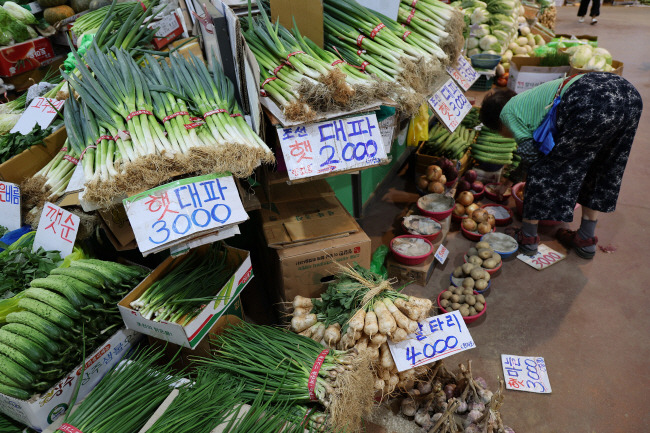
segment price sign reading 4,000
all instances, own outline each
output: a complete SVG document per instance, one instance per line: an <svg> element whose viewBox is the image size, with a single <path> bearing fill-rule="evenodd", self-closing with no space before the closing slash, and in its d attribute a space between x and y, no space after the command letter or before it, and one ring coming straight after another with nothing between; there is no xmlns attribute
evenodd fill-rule
<svg viewBox="0 0 650 433"><path fill-rule="evenodd" d="M386 154L379 126L375 115L371 114L294 127L279 128L277 130L290 180L315 176L330 172L347 170L374 165L386 158Z"/></svg>
<svg viewBox="0 0 650 433"><path fill-rule="evenodd" d="M439 91L434 94L429 100L430 105L436 114L447 128L452 132L459 126L461 121L471 109L471 105L467 99L454 82L450 78L442 87Z"/></svg>

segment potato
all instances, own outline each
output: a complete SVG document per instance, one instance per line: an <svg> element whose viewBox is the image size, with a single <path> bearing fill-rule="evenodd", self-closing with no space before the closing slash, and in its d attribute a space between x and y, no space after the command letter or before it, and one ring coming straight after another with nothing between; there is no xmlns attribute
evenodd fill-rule
<svg viewBox="0 0 650 433"><path fill-rule="evenodd" d="M462 316L465 317L469 316L469 308L468 308L465 306L459 309L459 310Z"/></svg>
<svg viewBox="0 0 650 433"><path fill-rule="evenodd" d="M487 289L488 283L488 281L481 279L480 279L475 282L475 290L480 291Z"/></svg>
<svg viewBox="0 0 650 433"><path fill-rule="evenodd" d="M481 266L483 262L483 260L478 256L470 256L467 261L469 263L471 263L477 266Z"/></svg>
<svg viewBox="0 0 650 433"><path fill-rule="evenodd" d="M449 298L452 303L460 303L460 295L454 294Z"/></svg>
<svg viewBox="0 0 650 433"><path fill-rule="evenodd" d="M464 279L462 285L464 288L468 288L470 289L474 288L475 282L474 278L468 277Z"/></svg>
<svg viewBox="0 0 650 433"><path fill-rule="evenodd" d="M470 316L474 316L474 315L478 314L478 313L474 307L473 306L469 308L469 310Z"/></svg>
<svg viewBox="0 0 650 433"><path fill-rule="evenodd" d="M459 296L463 294L464 289L465 288L461 286L459 287L455 287L453 291L453 294L459 295Z"/></svg>
<svg viewBox="0 0 650 433"><path fill-rule="evenodd" d="M489 243L485 241L481 241L477 243L475 247L478 250L487 248L491 248Z"/></svg>
<svg viewBox="0 0 650 433"><path fill-rule="evenodd" d="M493 259L497 261L497 264L501 262L502 260L501 255L495 252L494 252L491 257Z"/></svg>
<svg viewBox="0 0 650 433"><path fill-rule="evenodd" d="M483 273L483 275L481 279L488 281L491 279L491 275L489 274L490 273L484 270Z"/></svg>
<svg viewBox="0 0 650 433"><path fill-rule="evenodd" d="M462 306L458 303L453 303L452 302L451 307L453 310L457 310Z"/></svg>
<svg viewBox="0 0 650 433"><path fill-rule="evenodd" d="M448 299L441 299L440 303L441 307L447 309L449 307L450 303Z"/></svg>
<svg viewBox="0 0 650 433"><path fill-rule="evenodd" d="M476 305L475 303L474 307L477 312L479 312L483 311L484 307L484 303L480 302L476 302Z"/></svg>
<svg viewBox="0 0 650 433"><path fill-rule="evenodd" d="M476 294L476 301L484 304L485 302L485 298L482 294L478 294L477 296Z"/></svg>
<svg viewBox="0 0 650 433"><path fill-rule="evenodd" d="M449 290L442 292L441 297L441 299L445 299L446 300L451 299L449 298L453 295Z"/></svg>
<svg viewBox="0 0 650 433"><path fill-rule="evenodd" d="M462 266L462 268L464 275L469 275L471 271L475 266L474 264L470 263L464 263Z"/></svg>
<svg viewBox="0 0 650 433"><path fill-rule="evenodd" d="M492 256L493 252L492 250L487 248L484 248L478 251L478 255L482 260L488 259Z"/></svg>
<svg viewBox="0 0 650 433"><path fill-rule="evenodd" d="M478 250L474 247L472 247L468 250L467 255L468 257L476 255L478 255Z"/></svg>
<svg viewBox="0 0 650 433"><path fill-rule="evenodd" d="M472 306L476 304L476 297L473 295L469 295L465 296L465 302L470 306Z"/></svg>
<svg viewBox="0 0 650 433"><path fill-rule="evenodd" d="M474 280L478 280L482 278L484 270L479 268L475 268L471 271L470 275Z"/></svg>
<svg viewBox="0 0 650 433"><path fill-rule="evenodd" d="M462 294L465 295L472 295L473 293L473 289L466 288L464 289Z"/></svg>
<svg viewBox="0 0 650 433"><path fill-rule="evenodd" d="M463 304L465 303L466 299L466 295L459 295L459 298L458 303Z"/></svg>
<svg viewBox="0 0 650 433"><path fill-rule="evenodd" d="M464 274L462 266L459 266L455 268L453 272L453 276L457 278L460 278L464 276Z"/></svg>
<svg viewBox="0 0 650 433"><path fill-rule="evenodd" d="M497 267L498 265L498 264L495 259L490 258L482 262L484 263L482 265L482 266L487 269L493 269Z"/></svg>

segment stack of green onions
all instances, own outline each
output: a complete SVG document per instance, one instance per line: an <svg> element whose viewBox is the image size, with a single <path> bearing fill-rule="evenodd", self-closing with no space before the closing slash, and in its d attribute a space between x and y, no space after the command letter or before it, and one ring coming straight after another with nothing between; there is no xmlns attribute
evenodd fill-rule
<svg viewBox="0 0 650 433"><path fill-rule="evenodd" d="M139 310L144 317L156 321L163 321L174 322L184 325L190 322L201 310L202 306L214 299L219 300L216 296L231 276L235 269L227 263L227 252L222 243L213 243L204 254L195 248L188 255L174 259L181 264L173 263L174 268L170 272L147 288L141 296L130 304L133 309Z"/></svg>
<svg viewBox="0 0 650 433"><path fill-rule="evenodd" d="M360 426L361 418L372 405L372 389L374 381L368 361L354 351L323 350L323 346L308 338L277 328L242 323L228 328L221 334L215 337L214 343L219 349L215 350L212 357L199 360L206 368L216 374L226 372L241 378L245 386L240 395L246 401L254 401L261 389L266 389L266 395L277 403L312 404L318 402L328 416L328 427L354 431ZM322 361L322 365L317 369L318 361Z"/></svg>
<svg viewBox="0 0 650 433"><path fill-rule="evenodd" d="M86 33L93 33L100 28L105 19L109 17L116 23L124 23L131 14L134 9L138 9L143 12L152 7L151 6L149 0L135 1L118 3L114 5L108 5L89 12L76 19L71 29L79 39Z"/></svg>
<svg viewBox="0 0 650 433"><path fill-rule="evenodd" d="M64 432L66 424L86 433L137 433L151 417L182 377L182 373L174 374L172 368L173 359L165 362L163 351L151 347L138 352L119 363L108 372L72 414L66 414L64 425L55 432Z"/></svg>

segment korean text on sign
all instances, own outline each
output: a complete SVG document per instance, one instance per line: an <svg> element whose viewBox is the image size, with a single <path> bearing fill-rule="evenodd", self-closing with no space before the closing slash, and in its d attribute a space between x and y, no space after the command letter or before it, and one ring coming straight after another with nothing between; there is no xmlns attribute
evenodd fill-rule
<svg viewBox="0 0 650 433"><path fill-rule="evenodd" d="M502 364L504 374L504 378L507 389L539 393L551 393L551 388L545 364L544 358L540 357L530 357L501 354Z"/></svg>
<svg viewBox="0 0 650 433"><path fill-rule="evenodd" d="M467 99L454 82L450 78L442 87L439 91L434 94L429 100L430 105L436 114L447 128L453 132L459 125L462 120L471 109L471 105Z"/></svg>
<svg viewBox="0 0 650 433"><path fill-rule="evenodd" d="M388 344L397 368L401 372L418 366L427 364L449 356L475 347L473 340L458 310L448 313L423 320L418 323L419 331L415 334L409 335L409 339L395 343L389 340Z"/></svg>
<svg viewBox="0 0 650 433"><path fill-rule="evenodd" d="M244 209L233 176L227 175L212 174L177 181L130 197L124 200L124 205L140 250L144 254L165 245L171 245L178 241L213 232L222 227L230 226L247 220L248 216Z"/></svg>
<svg viewBox="0 0 650 433"><path fill-rule="evenodd" d="M43 208L33 245L34 252L41 246L46 250L60 251L62 258L71 253L75 242L79 226L80 218L77 216L51 203L46 202Z"/></svg>
<svg viewBox="0 0 650 433"><path fill-rule="evenodd" d="M479 75L474 69L464 56L459 56L457 63L455 67L447 67L447 71L452 78L458 83L464 91L467 91L472 85L479 77Z"/></svg>
<svg viewBox="0 0 650 433"><path fill-rule="evenodd" d="M289 176L291 180L337 171L342 171L376 164L387 157L379 126L375 115L371 114L300 126L283 128L277 130Z"/></svg>
<svg viewBox="0 0 650 433"><path fill-rule="evenodd" d="M0 225L3 226L9 230L15 230L21 228L20 197L20 191L19 186L12 183L4 182L0 182Z"/></svg>
<svg viewBox="0 0 650 433"><path fill-rule="evenodd" d="M23 113L16 124L11 130L10 132L19 132L24 135L27 135L34 127L37 124L44 129L48 127L57 115L57 110L61 110L65 100L60 100L38 97L33 99L31 103Z"/></svg>

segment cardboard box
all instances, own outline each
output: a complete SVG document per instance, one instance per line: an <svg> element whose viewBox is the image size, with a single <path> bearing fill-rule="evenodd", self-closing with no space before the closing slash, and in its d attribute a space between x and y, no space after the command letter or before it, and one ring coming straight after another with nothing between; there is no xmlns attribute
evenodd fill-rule
<svg viewBox="0 0 650 433"><path fill-rule="evenodd" d="M183 32L183 27L180 19L175 12L171 12L170 14L166 15L161 19L147 25L149 28L158 27L158 30L155 36L152 40L152 44L156 47L157 51L166 46L181 36Z"/></svg>
<svg viewBox="0 0 650 433"><path fill-rule="evenodd" d="M8 160L0 165L0 180L20 184L26 179L32 176L53 159L62 148L67 136L65 127L61 127L44 139L44 145L35 145Z"/></svg>
<svg viewBox="0 0 650 433"><path fill-rule="evenodd" d="M536 57L513 57L510 64L509 79L508 77L507 87L519 94L520 93L535 87L546 82L554 80L559 78L563 78L570 70L570 66L544 67L540 66L540 58Z"/></svg>
<svg viewBox="0 0 650 433"><path fill-rule="evenodd" d="M45 429L67 410L74 390L81 374L81 365L79 365L47 392L41 395L37 395L26 401L0 394L0 412L1 412L39 432ZM84 377L76 400L81 401L99 382L108 371L127 354L133 345L140 339L141 335L136 332L123 328L115 333L86 359Z"/></svg>
<svg viewBox="0 0 650 433"><path fill-rule="evenodd" d="M624 65L623 62L618 61L613 59L612 63L612 67L615 68L610 72L617 75L622 76L623 74L623 69ZM569 73L569 75L592 72L593 71L586 70L584 69L571 67Z"/></svg>
<svg viewBox="0 0 650 433"><path fill-rule="evenodd" d="M0 48L0 77L11 77L18 74L29 71L48 64L56 57L51 43L49 39L44 37L39 37L34 39L10 46Z"/></svg>
<svg viewBox="0 0 650 433"><path fill-rule="evenodd" d="M337 199L326 181L320 180L302 184L289 186L285 184L271 186L271 201L263 201L261 213L264 236L269 247L268 256L269 269L282 300L290 300L297 295L309 297L318 297L322 292L325 284L338 270L337 263L342 265L356 263L364 267L369 268L372 250L370 239Z"/></svg>
<svg viewBox="0 0 650 433"><path fill-rule="evenodd" d="M131 309L130 303L139 298L144 291L185 259L174 262L174 257L169 257L164 261L123 299L117 304L127 328L134 330L177 345L194 349L207 334L221 316L230 308L253 275L249 252L227 246L228 256L227 260L230 265L236 267L235 272L224 286L193 320L184 326L179 324L162 321L158 322L144 318L139 311ZM206 245L198 248L200 252L206 252L210 246Z"/></svg>
<svg viewBox="0 0 650 433"><path fill-rule="evenodd" d="M307 37L322 48L324 44L323 11L323 5L321 0L271 0L271 21L274 23L279 19L281 25L288 29L294 28L294 20L302 36Z"/></svg>
<svg viewBox="0 0 650 433"><path fill-rule="evenodd" d="M123 205L120 204L109 209L104 209L97 211L103 224L102 225L109 239L117 251L123 251L137 248L137 243L127 215Z"/></svg>

